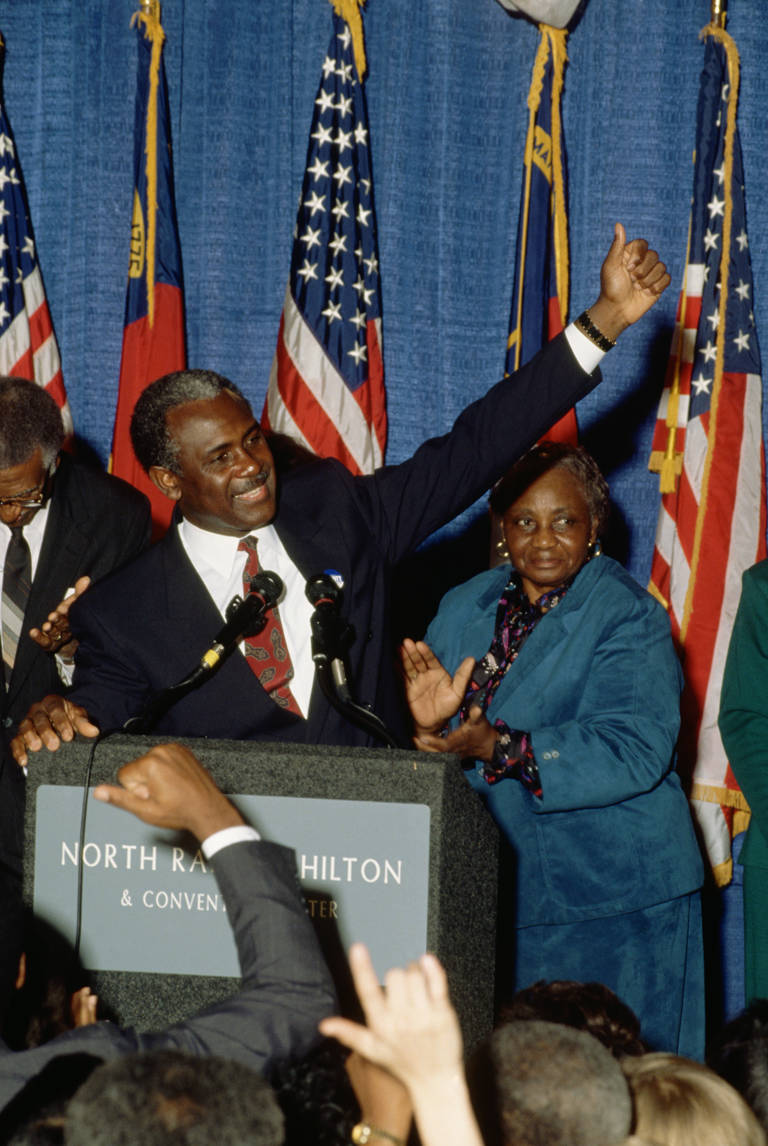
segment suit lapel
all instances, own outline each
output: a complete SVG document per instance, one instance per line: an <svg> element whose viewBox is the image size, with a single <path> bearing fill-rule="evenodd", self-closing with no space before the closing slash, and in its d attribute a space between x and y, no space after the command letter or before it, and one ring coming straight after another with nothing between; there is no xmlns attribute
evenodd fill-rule
<svg viewBox="0 0 768 1146"><path fill-rule="evenodd" d="M200 657L223 624L221 614L188 557L175 526L171 527L159 544L165 574L158 579L157 591L158 597L162 597L162 606L169 631L176 633L181 646L189 649L190 658Z"/></svg>
<svg viewBox="0 0 768 1146"><path fill-rule="evenodd" d="M583 568L561 603L542 618L524 643L517 658L505 675L494 698L493 705L499 709L510 702L524 706L529 712L539 712L548 695L558 670L559 654L564 639L582 624L585 605L592 591L595 581L601 574L601 566L591 563Z"/></svg>
<svg viewBox="0 0 768 1146"><path fill-rule="evenodd" d="M162 594L162 602L158 601L165 615L158 618L158 628L166 640L170 633L178 644L176 662L183 665L181 672L186 674L194 668L222 628L223 620L220 612L187 555L176 528L172 527L158 544L162 549L163 572L158 581L158 595ZM221 705L227 711L251 713L260 706L268 716L278 721L279 708L268 696L239 650L235 648L200 690L200 703ZM285 721L287 727L295 720L287 714ZM178 680L167 680L165 687L173 686Z"/></svg>
<svg viewBox="0 0 768 1146"><path fill-rule="evenodd" d="M36 655L44 655L28 635L29 628L39 626L59 603L65 590L72 585L80 568L89 540L71 509L72 487L71 475L66 462L62 462L48 513L42 545L25 613L24 628L19 644L8 696L9 704L27 679Z"/></svg>
<svg viewBox="0 0 768 1146"><path fill-rule="evenodd" d="M304 485L301 479L301 473L291 473L282 478L278 512L274 520L275 529L289 556L306 579L319 571L318 564L327 564L329 553L333 552L336 544L344 544L340 531L334 530L333 524L320 515L304 495ZM318 553L318 537L322 534L324 555ZM318 473L318 482L323 480ZM313 492L316 497L316 487Z"/></svg>

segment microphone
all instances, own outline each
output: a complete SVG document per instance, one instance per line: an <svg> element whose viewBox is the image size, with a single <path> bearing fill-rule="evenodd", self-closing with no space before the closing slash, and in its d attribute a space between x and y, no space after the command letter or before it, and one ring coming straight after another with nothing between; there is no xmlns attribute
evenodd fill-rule
<svg viewBox="0 0 768 1146"><path fill-rule="evenodd" d="M183 697L201 685L206 677L231 653L241 638L258 633L264 625L266 612L275 605L283 591L283 581L277 574L264 570L251 578L249 591L244 598L237 596L233 598L226 610L225 623L192 672L173 686L167 687L154 694L142 710L124 723L123 731L135 733L149 731L166 712Z"/></svg>
<svg viewBox="0 0 768 1146"><path fill-rule="evenodd" d="M226 656L232 651L242 637L254 635L263 627L266 612L275 605L283 591L284 583L276 573L269 571L258 572L251 580L249 591L245 598L235 596L226 609L224 625L200 660L199 669L205 671L213 669Z"/></svg>
<svg viewBox="0 0 768 1146"><path fill-rule="evenodd" d="M312 658L317 670L318 681L328 702L348 720L394 749L399 746L381 719L369 708L355 702L348 684L345 658L354 639L355 630L341 615L344 581L336 570L328 569L308 579L305 590L306 597L315 608L311 619L312 643Z"/></svg>
<svg viewBox="0 0 768 1146"><path fill-rule="evenodd" d="M343 701L348 704L352 699L347 680L345 658L354 637L354 631L340 613L343 600L343 578L336 570L326 570L309 578L305 590L305 595L315 609L311 619L313 660L318 668L330 668L335 688Z"/></svg>

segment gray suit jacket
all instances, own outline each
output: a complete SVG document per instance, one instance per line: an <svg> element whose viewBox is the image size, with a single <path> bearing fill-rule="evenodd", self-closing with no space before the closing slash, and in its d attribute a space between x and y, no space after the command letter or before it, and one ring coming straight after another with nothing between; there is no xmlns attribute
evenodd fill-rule
<svg viewBox="0 0 768 1146"><path fill-rule="evenodd" d="M264 841L235 843L215 854L212 862L234 932L242 974L242 987L235 995L159 1032L141 1033L105 1022L74 1030L30 1051L14 1052L0 1046L0 1107L7 1105L14 1095L52 1059L63 1054L87 1053L109 1059L140 1051L175 1049L200 1056L211 1054L231 1058L262 1072L274 1061L305 1052L316 1038L319 1019L335 1012L337 998L299 891L292 850Z"/></svg>

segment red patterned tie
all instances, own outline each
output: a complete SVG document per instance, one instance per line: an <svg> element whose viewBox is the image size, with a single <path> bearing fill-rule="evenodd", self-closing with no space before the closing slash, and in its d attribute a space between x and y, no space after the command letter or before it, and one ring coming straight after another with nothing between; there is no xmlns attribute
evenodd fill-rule
<svg viewBox="0 0 768 1146"><path fill-rule="evenodd" d="M301 712L290 690L290 683L294 673L277 607L275 606L266 615L266 624L259 634L245 638L245 654L247 662L264 689L279 706L301 716ZM244 551L247 555L243 576L243 594L250 592L250 581L259 571L257 552L257 538L250 535L239 542L238 551Z"/></svg>

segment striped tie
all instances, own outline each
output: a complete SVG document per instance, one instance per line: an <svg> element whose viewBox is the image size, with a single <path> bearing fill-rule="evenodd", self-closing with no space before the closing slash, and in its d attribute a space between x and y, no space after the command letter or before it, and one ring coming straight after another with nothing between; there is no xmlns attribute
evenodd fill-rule
<svg viewBox="0 0 768 1146"><path fill-rule="evenodd" d="M31 585L31 559L28 545L23 535L23 526L12 526L11 531L11 538L6 555L2 586L2 644L3 660L6 688L10 685L11 674L15 661L18 644L23 630L24 616Z"/></svg>

